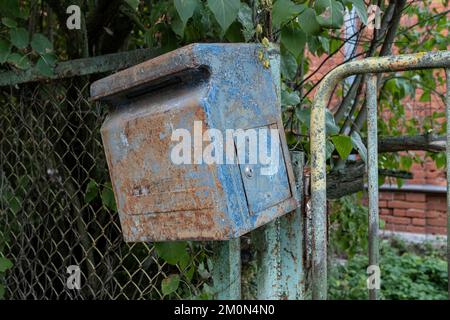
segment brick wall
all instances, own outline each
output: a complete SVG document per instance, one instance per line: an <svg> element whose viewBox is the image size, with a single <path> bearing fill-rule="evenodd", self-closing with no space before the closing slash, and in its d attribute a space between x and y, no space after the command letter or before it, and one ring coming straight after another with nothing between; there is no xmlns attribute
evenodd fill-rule
<svg viewBox="0 0 450 320"><path fill-rule="evenodd" d="M446 200L446 193L423 193L395 191L395 192L390 191L388 192L380 192L379 209L380 207L380 217L385 223L385 230L418 233L437 235L441 235L446 234L446 211L447 207Z"/></svg>

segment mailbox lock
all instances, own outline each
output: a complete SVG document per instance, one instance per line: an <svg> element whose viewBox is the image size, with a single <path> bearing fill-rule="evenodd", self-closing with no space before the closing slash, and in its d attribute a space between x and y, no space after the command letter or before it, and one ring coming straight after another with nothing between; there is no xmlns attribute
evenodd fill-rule
<svg viewBox="0 0 450 320"><path fill-rule="evenodd" d="M254 173L252 168L250 166L246 166L244 170L244 172L247 177L247 178L251 178L253 177L253 173Z"/></svg>

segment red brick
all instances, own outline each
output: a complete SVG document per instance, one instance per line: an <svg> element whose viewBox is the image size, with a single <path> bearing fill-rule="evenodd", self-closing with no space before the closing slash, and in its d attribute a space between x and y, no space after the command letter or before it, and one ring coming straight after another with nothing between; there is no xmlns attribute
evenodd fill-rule
<svg viewBox="0 0 450 320"><path fill-rule="evenodd" d="M401 217L406 216L406 209L402 209L394 208L393 211L393 215L395 216L399 216Z"/></svg>
<svg viewBox="0 0 450 320"><path fill-rule="evenodd" d="M406 227L406 231L414 233L426 233L426 227L424 226L413 226L409 225Z"/></svg>
<svg viewBox="0 0 450 320"><path fill-rule="evenodd" d="M389 203L385 200L380 200L379 203L379 207L382 208L383 208L387 207L387 203Z"/></svg>
<svg viewBox="0 0 450 320"><path fill-rule="evenodd" d="M444 196L429 195L427 198L427 202L430 203L446 203L446 197Z"/></svg>
<svg viewBox="0 0 450 320"><path fill-rule="evenodd" d="M426 228L426 232L432 234L446 234L446 228L444 227L435 227L427 226Z"/></svg>
<svg viewBox="0 0 450 320"><path fill-rule="evenodd" d="M379 210L380 214L381 215L392 215L392 209L383 208Z"/></svg>
<svg viewBox="0 0 450 320"><path fill-rule="evenodd" d="M425 210L415 209L413 208L411 208L406 211L406 216L416 218L424 218L425 216Z"/></svg>
<svg viewBox="0 0 450 320"><path fill-rule="evenodd" d="M394 193L394 200L405 200L405 193Z"/></svg>
<svg viewBox="0 0 450 320"><path fill-rule="evenodd" d="M406 196L406 200L408 201L421 202L425 202L426 200L426 194L418 193L407 193Z"/></svg>
<svg viewBox="0 0 450 320"><path fill-rule="evenodd" d="M442 218L431 218L427 219L427 225L434 226L446 226L447 222L447 220Z"/></svg>
<svg viewBox="0 0 450 320"><path fill-rule="evenodd" d="M397 231L403 232L407 231L407 225L390 224L386 224L386 230Z"/></svg>
<svg viewBox="0 0 450 320"><path fill-rule="evenodd" d="M412 220L412 224L418 226L425 226L426 222L427 221L423 218L413 218Z"/></svg>
<svg viewBox="0 0 450 320"><path fill-rule="evenodd" d="M387 223L396 224L408 224L412 221L411 220L410 218L403 217L385 216L387 217L383 217L383 221L384 219Z"/></svg>
<svg viewBox="0 0 450 320"><path fill-rule="evenodd" d="M388 206L394 208L403 208L408 209L406 208L425 209L426 207L426 203L420 202L413 202L403 201L393 200L395 201L390 201L388 202Z"/></svg>
<svg viewBox="0 0 450 320"><path fill-rule="evenodd" d="M426 215L427 218L438 218L443 216L444 214L445 213L441 211L427 210Z"/></svg>
<svg viewBox="0 0 450 320"><path fill-rule="evenodd" d="M429 202L427 206L429 210L445 211L447 209L447 205L446 203L434 202Z"/></svg>
<svg viewBox="0 0 450 320"><path fill-rule="evenodd" d="M393 194L389 192L381 192L379 195L379 199L382 200L393 200L394 198L393 199Z"/></svg>

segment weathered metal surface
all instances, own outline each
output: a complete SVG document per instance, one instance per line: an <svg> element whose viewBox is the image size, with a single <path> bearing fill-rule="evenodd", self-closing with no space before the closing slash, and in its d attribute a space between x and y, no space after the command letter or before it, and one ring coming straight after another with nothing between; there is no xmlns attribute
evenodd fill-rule
<svg viewBox="0 0 450 320"><path fill-rule="evenodd" d="M13 70L0 73L0 86L12 86L18 84L39 81L47 81L51 79L59 79L95 74L99 74L105 72L109 72L124 69L146 60L157 56L161 54L161 50L157 49L139 49L131 51L109 54L95 57L78 59L68 61L58 62L52 75L48 76L44 76L37 68L33 68L22 71Z"/></svg>
<svg viewBox="0 0 450 320"><path fill-rule="evenodd" d="M304 298L303 244L303 220L301 206L294 211L283 216L261 228L254 231L252 235L256 245L257 251L257 299L284 299L295 300ZM291 154L294 171L297 183L296 191L300 197L303 193L303 177L304 153L294 151Z"/></svg>
<svg viewBox="0 0 450 320"><path fill-rule="evenodd" d="M446 129L447 143L446 141L447 171L447 259L448 281L448 298L450 301L450 124L450 68L447 68L446 71L446 121L447 125Z"/></svg>
<svg viewBox="0 0 450 320"><path fill-rule="evenodd" d="M313 251L312 294L314 299L327 299L327 252L326 229L326 157L325 110L335 86L346 77L357 74L387 72L433 68L450 68L450 51L439 51L437 52L423 53L362 59L354 61L338 66L324 77L317 90L311 112L310 136L311 150L311 200L313 231Z"/></svg>
<svg viewBox="0 0 450 320"><path fill-rule="evenodd" d="M369 266L379 266L379 252L378 233L379 229L378 178L378 165L377 112L377 76L372 74L367 77L366 86L367 93L366 98L367 114L368 148L367 166L368 176L369 215L368 231L369 241ZM369 289L369 298L373 300L378 299L378 289Z"/></svg>
<svg viewBox="0 0 450 320"><path fill-rule="evenodd" d="M278 50L265 48L256 44L194 44L161 56L98 81L91 86L91 94L94 99L105 100L117 108L102 126L102 136L124 236L127 241L206 240L223 240L235 238L269 222L299 206L300 199L293 192L295 183L284 134L279 135L281 145L278 171L272 175L261 175L259 165L251 165L255 174L249 179L245 173L246 167L234 164L173 164L170 155L175 142L171 141L172 132L177 129L185 129L194 137L194 121L202 121L201 131L212 128L219 129L225 138L227 129L272 128L282 128L278 79L273 76L273 67L279 71ZM265 68L258 56L262 52L270 58L272 68ZM194 163L196 150L194 145L193 155Z"/></svg>
<svg viewBox="0 0 450 320"><path fill-rule="evenodd" d="M241 261L240 238L227 241L217 241L213 243L213 266L212 275L214 284L215 298L221 300L237 300L241 298Z"/></svg>

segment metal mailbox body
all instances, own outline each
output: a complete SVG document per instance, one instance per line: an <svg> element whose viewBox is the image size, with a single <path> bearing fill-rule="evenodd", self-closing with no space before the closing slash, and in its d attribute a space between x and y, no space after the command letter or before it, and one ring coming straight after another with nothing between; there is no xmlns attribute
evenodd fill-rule
<svg viewBox="0 0 450 320"><path fill-rule="evenodd" d="M91 94L94 99L106 101L115 107L102 126L101 132L111 178L125 240L131 242L142 241L197 240L225 240L238 237L296 208L300 202L294 191L295 182L281 120L279 86L279 80L273 76L279 68L278 51L274 49L268 50L258 44L192 44L117 73L92 83ZM170 156L175 143L171 134L177 129L185 129L194 137L194 124L197 120L201 123L203 132L209 128L216 128L223 132L227 129L280 128L280 160L277 173L270 175L261 175L257 164L251 164L251 177L245 174L243 164L174 164ZM261 51L271 57L271 67L266 69L260 59Z"/></svg>

